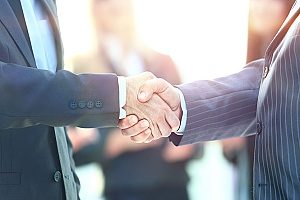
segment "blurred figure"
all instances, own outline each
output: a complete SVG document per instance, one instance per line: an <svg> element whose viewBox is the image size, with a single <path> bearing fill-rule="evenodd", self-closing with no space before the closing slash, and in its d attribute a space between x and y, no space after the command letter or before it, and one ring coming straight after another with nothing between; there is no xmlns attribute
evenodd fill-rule
<svg viewBox="0 0 300 200"><path fill-rule="evenodd" d="M249 13L248 38L247 63L263 57L268 46L288 14L295 0L250 0ZM252 184L252 174L254 154L254 135L246 138L235 138L222 141L224 155L233 165L237 167L237 174L238 174L236 187L237 191L236 199L240 200L243 199L251 199L253 195L251 186Z"/></svg>
<svg viewBox="0 0 300 200"><path fill-rule="evenodd" d="M105 180L104 195L107 200L165 200L169 199L176 200L188 200L187 190L188 176L185 169L187 162L195 156L198 151L194 146L176 147L167 140L159 140L150 144L136 144L124 137L118 129L90 129L88 130L70 127L69 134L75 150L74 160L77 166L85 164L93 161L98 162L101 166ZM178 72L175 65L169 56L158 53L146 47L139 42L135 31L133 10L133 6L131 0L91 0L91 7L96 36L95 50L92 54L88 55L79 56L74 59L74 73L91 72L113 72L119 75L131 75L139 73L143 71L150 71L158 77L164 78L174 84L179 84L180 80Z"/></svg>
<svg viewBox="0 0 300 200"><path fill-rule="evenodd" d="M250 0L249 20L248 43L248 49L247 62L249 62L261 58L264 54L266 49L287 16L295 0Z"/></svg>

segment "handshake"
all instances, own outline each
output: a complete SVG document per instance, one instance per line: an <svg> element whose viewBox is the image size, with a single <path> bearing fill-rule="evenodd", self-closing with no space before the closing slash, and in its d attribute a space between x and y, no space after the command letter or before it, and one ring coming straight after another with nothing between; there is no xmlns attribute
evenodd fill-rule
<svg viewBox="0 0 300 200"><path fill-rule="evenodd" d="M122 130L122 135L130 137L131 140L138 143L148 143L154 140L164 137L168 137L173 132L177 131L180 126L180 121L182 116L182 112L180 95L176 88L163 79L157 78L150 72L144 72L144 73L126 78L126 105L123 107L126 111L127 117L119 121L118 127Z"/></svg>

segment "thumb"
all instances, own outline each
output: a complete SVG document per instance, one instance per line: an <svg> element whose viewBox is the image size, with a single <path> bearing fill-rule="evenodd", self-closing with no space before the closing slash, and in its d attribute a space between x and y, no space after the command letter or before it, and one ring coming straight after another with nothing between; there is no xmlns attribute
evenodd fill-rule
<svg viewBox="0 0 300 200"><path fill-rule="evenodd" d="M155 93L161 97L170 107L173 110L177 109L179 104L180 104L180 97L175 88L169 83L163 79L159 78L155 78L157 79L152 79L145 82L140 88L138 94L138 100L142 103L149 101L154 93Z"/></svg>
<svg viewBox="0 0 300 200"><path fill-rule="evenodd" d="M165 91L168 86L169 86L167 82L165 80L158 78L154 79L152 79L147 81L139 88L138 97L139 101L143 103L148 101L152 97L153 93L155 93L159 94Z"/></svg>

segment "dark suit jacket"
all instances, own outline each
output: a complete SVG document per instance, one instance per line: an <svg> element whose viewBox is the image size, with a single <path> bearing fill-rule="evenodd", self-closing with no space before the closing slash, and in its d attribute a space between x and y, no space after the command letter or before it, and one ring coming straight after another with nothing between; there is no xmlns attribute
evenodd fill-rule
<svg viewBox="0 0 300 200"><path fill-rule="evenodd" d="M116 75L110 74L94 75L90 74L82 75L75 75L62 69L63 64L62 45L57 20L56 7L52 0L41 0L42 4L49 15L55 35L58 63L56 74L36 68L34 57L15 16L7 1L8 0L0 0L0 7L0 137L0 199L7 200L58 200L63 199L74 200L78 198L78 180L74 172L74 166L67 136L63 127L71 124L75 126L90 127L117 126L119 108L118 101L118 87Z"/></svg>
<svg viewBox="0 0 300 200"><path fill-rule="evenodd" d="M171 140L177 144L188 144L206 140L214 140L237 136L245 136L256 134L254 170L254 199L279 200L284 199L295 200L300 198L300 83L300 3L296 3L287 19L268 48L264 59L249 63L240 73L210 81L199 81L179 86L185 96L188 110L187 125L182 138L171 136Z"/></svg>

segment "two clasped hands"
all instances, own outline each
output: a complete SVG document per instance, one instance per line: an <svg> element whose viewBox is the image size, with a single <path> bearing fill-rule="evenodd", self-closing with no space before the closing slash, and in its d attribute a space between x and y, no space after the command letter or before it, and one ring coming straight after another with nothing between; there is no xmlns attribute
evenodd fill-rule
<svg viewBox="0 0 300 200"><path fill-rule="evenodd" d="M139 75L126 78L126 104L124 108L127 114L127 117L119 121L119 127L122 131L123 135L130 137L132 141L139 143L148 143L154 140L164 137L168 137L172 132L176 132L180 126L182 115L181 100L179 91L165 80L155 77L152 73L146 72Z"/></svg>

